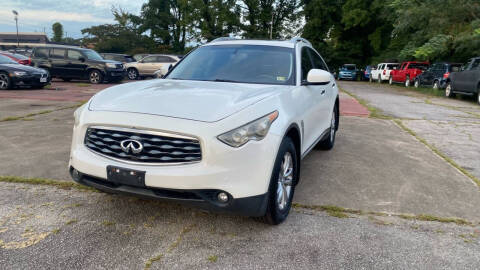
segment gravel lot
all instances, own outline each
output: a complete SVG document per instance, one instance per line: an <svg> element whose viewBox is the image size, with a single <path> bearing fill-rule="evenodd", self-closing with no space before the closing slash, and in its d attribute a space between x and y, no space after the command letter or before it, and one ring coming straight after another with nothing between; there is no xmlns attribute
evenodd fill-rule
<svg viewBox="0 0 480 270"><path fill-rule="evenodd" d="M0 186L0 269L173 269L247 269L364 269L475 269L480 267L479 243L480 231L479 188L474 182L418 140L422 138L474 175L478 174L479 147L478 134L480 107L468 101L434 98L388 86L356 82L340 82L341 87L380 109L385 114L398 120L417 134L417 138L408 133L392 120L367 118L364 109L354 117L357 104L350 97L342 95L343 104L350 103L351 107L344 110L336 147L330 152L314 151L303 160L301 182L295 194L296 206L288 220L279 226L271 227L248 218L208 213L173 203L139 199L120 195L111 195L57 186L4 183ZM67 169L74 108L68 108L78 102L76 98L90 91L90 95L101 89L84 86L70 89L64 82L69 93L64 100L51 101L52 92L22 93L23 98L0 98L0 170L0 176L40 177L70 182ZM12 121L1 121L5 117L26 115L54 109L54 111ZM361 214L330 207L326 205L362 210ZM459 225L448 221L464 222L470 225ZM415 219L402 214L419 215ZM429 221L437 217L441 222ZM447 216L461 218L449 220ZM32 104L42 104L42 109Z"/></svg>

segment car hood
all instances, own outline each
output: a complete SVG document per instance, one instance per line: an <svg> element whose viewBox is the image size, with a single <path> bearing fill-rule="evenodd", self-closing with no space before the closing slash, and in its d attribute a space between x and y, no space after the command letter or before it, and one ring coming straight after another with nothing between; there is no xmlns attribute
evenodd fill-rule
<svg viewBox="0 0 480 270"><path fill-rule="evenodd" d="M89 108L92 111L130 112L156 115L208 122L215 122L225 118L280 91L289 86L254 84L248 84L217 82L159 79L124 84L112 87L96 94L90 103Z"/></svg>
<svg viewBox="0 0 480 270"><path fill-rule="evenodd" d="M7 69L9 72L12 71L23 71L33 73L41 73L46 72L42 69L41 69L29 66L18 64L0 64L0 67Z"/></svg>

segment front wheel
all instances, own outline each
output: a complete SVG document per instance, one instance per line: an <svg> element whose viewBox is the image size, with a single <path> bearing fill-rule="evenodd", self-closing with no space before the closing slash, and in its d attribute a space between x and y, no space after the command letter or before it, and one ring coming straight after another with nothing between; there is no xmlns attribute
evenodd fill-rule
<svg viewBox="0 0 480 270"><path fill-rule="evenodd" d="M99 84L103 82L103 76L100 71L96 70L92 70L89 74L89 79L90 83L95 84Z"/></svg>
<svg viewBox="0 0 480 270"><path fill-rule="evenodd" d="M445 89L445 96L451 98L453 98L455 94L453 93L453 89L450 82L448 83L447 84L447 85Z"/></svg>
<svg viewBox="0 0 480 270"><path fill-rule="evenodd" d="M411 83L410 79L407 75L405 83L405 87L410 87Z"/></svg>
<svg viewBox="0 0 480 270"><path fill-rule="evenodd" d="M296 183L298 182L299 162L297 156L297 150L292 140L288 136L282 140L275 162L270 182L268 194L268 202L265 216L261 218L263 222L273 225L281 224L287 217L290 211Z"/></svg>
<svg viewBox="0 0 480 270"><path fill-rule="evenodd" d="M414 83L414 87L417 88L419 88L420 84L418 79L416 79Z"/></svg>
<svg viewBox="0 0 480 270"><path fill-rule="evenodd" d="M11 82L9 77L7 73L2 73L4 72L0 73L0 90L8 90L11 86Z"/></svg>
<svg viewBox="0 0 480 270"><path fill-rule="evenodd" d="M139 74L137 70L134 68L129 68L127 71L127 77L131 80L137 80L139 78Z"/></svg>
<svg viewBox="0 0 480 270"><path fill-rule="evenodd" d="M440 87L439 86L439 82L438 81L434 81L432 88L435 89L439 89Z"/></svg>

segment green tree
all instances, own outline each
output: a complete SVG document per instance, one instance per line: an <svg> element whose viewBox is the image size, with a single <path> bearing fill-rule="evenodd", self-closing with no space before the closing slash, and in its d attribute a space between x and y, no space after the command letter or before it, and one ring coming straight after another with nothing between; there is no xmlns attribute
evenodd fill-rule
<svg viewBox="0 0 480 270"><path fill-rule="evenodd" d="M63 25L61 23L57 22L55 22L52 26L53 36L52 41L57 42L62 42L63 36Z"/></svg>
<svg viewBox="0 0 480 270"><path fill-rule="evenodd" d="M241 23L240 18L241 14L239 5L237 5L235 0L197 0L195 3L195 27L201 30L196 35L198 41L210 41L216 38L237 34L240 30Z"/></svg>

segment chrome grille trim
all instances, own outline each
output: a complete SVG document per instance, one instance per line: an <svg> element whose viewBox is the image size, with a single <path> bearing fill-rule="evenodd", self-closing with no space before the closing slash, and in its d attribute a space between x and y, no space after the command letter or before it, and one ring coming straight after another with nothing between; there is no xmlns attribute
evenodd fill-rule
<svg viewBox="0 0 480 270"><path fill-rule="evenodd" d="M85 147L91 151L107 158L121 162L139 165L173 165L190 164L200 162L202 158L202 154L200 142L198 138L181 134L155 131L142 130L131 128L112 127L100 126L89 126L86 131L84 141ZM122 152L120 142L126 139L133 139L142 142L145 150L138 154Z"/></svg>

